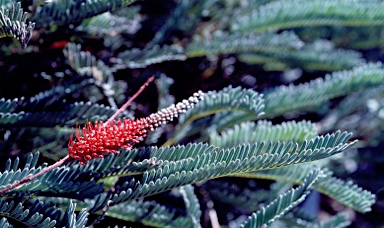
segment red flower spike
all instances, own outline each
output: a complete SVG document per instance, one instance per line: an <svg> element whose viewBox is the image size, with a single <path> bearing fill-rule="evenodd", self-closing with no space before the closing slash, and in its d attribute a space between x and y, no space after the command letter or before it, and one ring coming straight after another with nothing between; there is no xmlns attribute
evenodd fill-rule
<svg viewBox="0 0 384 228"><path fill-rule="evenodd" d="M93 124L89 122L80 130L78 126L76 126L75 135L75 139L72 134L68 143L68 153L70 158L77 160L79 160L81 165L85 165L87 161L91 160L94 158L104 158L103 154L108 154L112 153L119 154L117 148L133 149L132 143L137 143L147 135L147 133L154 130L161 125L173 120L173 118L177 118L182 113L186 112L186 110L193 107L198 102L203 99L204 94L200 90L187 100L182 101L177 104L161 110L159 112L152 114L148 117L136 120L120 119L116 122L115 120L110 121L105 124L101 121L97 121Z"/></svg>

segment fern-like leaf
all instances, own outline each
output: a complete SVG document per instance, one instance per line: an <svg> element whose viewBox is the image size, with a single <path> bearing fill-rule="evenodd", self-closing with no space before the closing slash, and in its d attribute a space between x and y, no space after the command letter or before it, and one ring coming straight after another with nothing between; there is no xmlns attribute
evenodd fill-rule
<svg viewBox="0 0 384 228"><path fill-rule="evenodd" d="M186 58L183 52L183 48L179 46L174 45L170 46L164 46L160 47L156 45L151 48L142 50L138 49L133 49L120 53L117 58L113 60L115 64L113 67L114 70L126 69L127 68L131 69L140 68L144 68L150 65L166 61L177 60L185 60Z"/></svg>
<svg viewBox="0 0 384 228"><path fill-rule="evenodd" d="M345 213L338 213L337 215L333 216L328 220L320 223L319 226L319 228L330 228L328 227L339 228L348 227L350 224L351 223L349 219L348 220L348 215Z"/></svg>
<svg viewBox="0 0 384 228"><path fill-rule="evenodd" d="M317 40L316 42L304 45L303 47L297 50L293 50L278 52L250 52L239 55L239 60L249 64L262 64L265 70L278 70L283 71L289 68L293 68L297 67L309 71L319 70L328 71L335 71L347 69L363 64L365 61L360 53L352 50L336 49L330 41L322 40Z"/></svg>
<svg viewBox="0 0 384 228"><path fill-rule="evenodd" d="M264 104L263 96L260 94L250 89L243 89L239 87L235 88L229 86L220 91L209 91L205 96L203 101L198 103L193 109L188 110L185 114L180 116L178 125L176 127L176 133L174 134L178 138L172 138L167 141L164 145L170 145L182 139L188 133L183 130L184 127L186 130L189 124L198 119L222 112L239 112L247 115L249 119L253 119L258 117L263 114ZM199 129L202 129L203 126L199 125L201 126L195 126ZM188 129L190 132L195 132L196 130L191 131L192 130ZM237 122L233 122L234 125Z"/></svg>
<svg viewBox="0 0 384 228"><path fill-rule="evenodd" d="M270 118L294 111L299 111L306 110L313 111L314 105L320 105L324 102L330 99L365 89L376 87L382 84L384 80L384 70L381 63L373 64L369 63L353 68L352 70L335 72L329 75L326 75L325 79L317 79L304 84L296 85L282 86L267 90L263 92L265 99L265 106L263 118ZM216 115L212 120L201 123L199 125L214 126L215 131L219 132L227 128L232 126L236 123L247 121L258 119L246 113L236 112L222 113ZM211 131L206 131L205 136L211 134ZM195 128L191 127L188 131L192 132ZM209 137L201 137L205 139Z"/></svg>
<svg viewBox="0 0 384 228"><path fill-rule="evenodd" d="M67 208L64 213L60 208L54 207L51 203L47 203L39 199L37 199L31 202L16 203L16 201L9 201L9 202L4 199L0 199L0 213L5 217L11 218L27 227L38 227L42 228L59 227L85 227L87 220L88 214L86 209L82 209L77 216L75 213L76 204L72 203L72 201L68 201Z"/></svg>
<svg viewBox="0 0 384 228"><path fill-rule="evenodd" d="M278 53L280 54L289 51L300 49L304 44L295 33L286 31L279 34L273 32L269 32L258 35L250 34L230 34L232 35L223 34L213 37L210 39L196 39L186 47L185 54L186 56L191 57L203 56L215 54L215 55L222 54L232 54L252 52L265 53Z"/></svg>
<svg viewBox="0 0 384 228"><path fill-rule="evenodd" d="M0 221L0 228L11 228L14 226L12 226L8 223L7 219L3 217Z"/></svg>
<svg viewBox="0 0 384 228"><path fill-rule="evenodd" d="M194 228L198 228L201 227L200 222L201 213L198 199L194 192L194 188L190 185L180 187L180 190L179 190L183 197L184 201L187 211L188 217L189 217Z"/></svg>
<svg viewBox="0 0 384 228"><path fill-rule="evenodd" d="M27 45L32 35L33 30L36 24L31 22L27 23L26 21L28 14L24 12L21 7L21 3L17 2L16 4L12 4L10 9L6 9L2 6L0 10L0 37L12 37L18 40L23 48Z"/></svg>
<svg viewBox="0 0 384 228"><path fill-rule="evenodd" d="M75 29L78 31L86 31L91 35L95 35L100 37L111 36L115 36L122 33L125 34L132 34L136 33L139 28L140 28L139 19L130 18L113 14L110 12L106 12L97 16L84 20L80 26ZM129 9L133 9L134 13L138 15L137 8L129 7Z"/></svg>
<svg viewBox="0 0 384 228"><path fill-rule="evenodd" d="M323 175L318 168L307 175L304 180L302 185L294 189L292 189L280 196L272 202L255 213L254 212L245 223L243 223L241 227L257 228L265 226L271 223L283 215L288 211L297 205L304 200L306 196L310 193L310 190L313 184Z"/></svg>
<svg viewBox="0 0 384 228"><path fill-rule="evenodd" d="M124 6L126 6L134 2L134 0L87 0L89 1L82 0L78 1L68 0L61 0L55 1L38 6L31 18L31 20L35 22L40 26L46 27L50 25L59 24L67 24L83 20L103 13L109 11L115 10Z"/></svg>
<svg viewBox="0 0 384 228"><path fill-rule="evenodd" d="M0 126L25 127L53 127L59 125L75 126L76 123L82 124L86 122L87 120L91 122L98 120L104 120L113 115L116 111L115 109L101 105L97 104L93 104L90 102L85 103L83 102L78 102L71 104L66 104L62 101L56 101L54 105L51 104L52 112L44 112L42 107L34 107L37 109L33 111L27 111L0 113Z"/></svg>
<svg viewBox="0 0 384 228"><path fill-rule="evenodd" d="M69 199L67 207L65 214L66 219L67 217L67 227L73 228L72 227L76 228L85 227L86 224L88 219L88 213L86 209L84 208L80 211L78 215L77 215L74 213L76 208L76 203L73 203L71 199L70 201Z"/></svg>
<svg viewBox="0 0 384 228"><path fill-rule="evenodd" d="M1 214L5 216L13 219L29 227L35 227L35 226L48 228L53 227L57 224L56 219L60 219L61 211L39 200L35 200L32 204L27 207L22 204L24 203L18 203L14 201L8 201L4 199L0 199Z"/></svg>
<svg viewBox="0 0 384 228"><path fill-rule="evenodd" d="M229 149L222 149L204 146L197 157L190 157L191 153L183 154L185 147L181 145L175 152L179 158L186 157L177 161L171 161L155 162L152 167L143 173L143 177L141 181L132 180L124 184L121 188L120 193L116 193L100 194L97 198L95 206L92 210L99 211L108 200L118 203L154 194L180 186L195 183L199 181L206 180L241 173L273 168L317 160L327 157L340 152L352 146L356 142L346 143L351 134L337 132L331 135L327 135L323 137L317 137L309 141L305 141L301 145L290 143L272 143L268 145L264 143L248 145L244 145ZM175 155L168 153L163 155L165 160L167 155L173 159ZM155 154L158 149L153 146L150 150ZM170 148L162 148L161 151L166 151ZM125 165L121 168L125 169L130 165ZM211 152L205 153L210 148ZM95 162L92 167L97 164Z"/></svg>
<svg viewBox="0 0 384 228"><path fill-rule="evenodd" d="M299 228L300 227L304 228L308 227L321 228L341 228L348 227L351 223L346 213L339 213L325 221L320 222L312 221L308 221L293 217L292 215L288 215L270 224L268 227L273 228L282 228L295 227Z"/></svg>
<svg viewBox="0 0 384 228"><path fill-rule="evenodd" d="M257 123L251 122L246 122L242 123L224 131L219 136L216 132L210 133L210 143L214 145L218 146L222 148L229 148L244 143L252 143L265 141L267 142L271 141L272 142L282 141L289 142L289 141L300 142L313 138L317 135L315 125L307 121L296 122L294 121L289 122L285 122L281 124L273 126L271 122L265 121L258 121Z"/></svg>
<svg viewBox="0 0 384 228"><path fill-rule="evenodd" d="M66 49L63 50L66 57L70 65L79 75L84 76L90 76L94 77L97 81L102 82L112 76L112 72L110 68L104 64L104 62L100 60L96 60L95 56L94 56L89 52L81 51L81 45L77 45L73 43L68 43Z"/></svg>
<svg viewBox="0 0 384 228"><path fill-rule="evenodd" d="M276 29L284 29L308 26L323 26L327 25L346 26L361 26L384 25L384 14L382 10L384 4L380 1L373 0L365 1L360 1L353 4L347 0L332 1L330 0L316 0L312 1L298 0L290 0L288 1L274 1L261 6L258 9L251 11L247 14L241 15L237 17L231 26L231 31L252 31L258 33L270 30L271 28Z"/></svg>
<svg viewBox="0 0 384 228"><path fill-rule="evenodd" d="M371 64L372 63L356 67L351 70L347 71L334 72L323 79L317 79L307 83L296 86L281 86L265 92L265 109L266 117L270 118L276 116L281 115L290 111L298 110L302 110L313 105L318 104L327 100L353 92L369 88L375 87L382 84L384 80L384 70L381 63Z"/></svg>
<svg viewBox="0 0 384 228"><path fill-rule="evenodd" d="M131 201L122 203L114 205L109 207L108 212L105 216L107 217L120 219L122 221L139 222L147 226L158 227L191 227L191 222L189 217L181 215L179 212L171 207L157 203L154 201L133 200ZM67 204L68 199L62 198L48 198L42 197L43 199L55 204L58 206L63 207ZM92 208L96 202L95 200L86 200L84 201L76 201L76 204L80 207L85 209L88 208ZM99 211L94 214L99 214L103 212Z"/></svg>
<svg viewBox="0 0 384 228"><path fill-rule="evenodd" d="M364 213L370 211L372 206L375 202L375 195L370 192L359 187L351 181L344 181L332 176L332 172L325 169L322 171L328 176L318 181L313 187L313 188L322 193L357 211ZM316 166L312 165L302 164L288 167L283 167L275 169L265 170L240 174L235 174L236 177L259 178L276 180L285 181L297 184L300 184L304 177Z"/></svg>
<svg viewBox="0 0 384 228"><path fill-rule="evenodd" d="M25 184L19 188L9 192L10 193L27 191L31 194L54 194L57 196L63 196L81 199L92 197L96 194L103 192L102 186L96 183L92 176L88 176L87 173L84 173L79 169L62 166L35 179ZM47 166L46 164L36 167L37 161L40 153L35 153L28 156L26 163L22 169L19 168L19 157L12 163L10 159L7 161L5 169L0 175L0 188L3 189L12 184L30 175L34 175L42 170Z"/></svg>

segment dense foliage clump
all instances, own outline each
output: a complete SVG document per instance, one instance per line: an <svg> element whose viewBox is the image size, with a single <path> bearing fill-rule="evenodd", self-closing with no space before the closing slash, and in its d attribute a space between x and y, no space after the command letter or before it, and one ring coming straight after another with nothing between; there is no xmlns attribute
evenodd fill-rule
<svg viewBox="0 0 384 228"><path fill-rule="evenodd" d="M379 194L383 184L381 147L384 138L383 123L384 68L381 62L382 56L384 17L384 3L380 1L314 0L271 1L267 0L143 0L72 0L30 1L2 0L0 13L0 168L0 198L0 227L104 227L108 226L189 227L309 227L383 226L379 214L384 212Z"/></svg>

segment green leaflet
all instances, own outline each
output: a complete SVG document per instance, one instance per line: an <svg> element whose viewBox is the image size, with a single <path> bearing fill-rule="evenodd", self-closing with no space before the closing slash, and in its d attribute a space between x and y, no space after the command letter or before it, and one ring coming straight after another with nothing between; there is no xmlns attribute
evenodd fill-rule
<svg viewBox="0 0 384 228"><path fill-rule="evenodd" d="M20 203L16 204L15 201L8 201L4 199L0 199L0 206L1 210L0 212L4 218L0 222L3 228L7 218L11 218L19 222L25 226L32 227L50 228L53 227L84 227L87 221L88 214L86 209L82 209L76 216L75 212L76 204L72 203L72 200L68 201L67 208L64 213L61 209L53 206L49 203L45 203L45 202L38 199L34 200L35 201Z"/></svg>
<svg viewBox="0 0 384 228"><path fill-rule="evenodd" d="M184 55L183 50L180 46L174 45L166 45L161 47L157 46L153 46L152 48L142 50L138 49L133 49L125 51L119 54L117 59L115 59L115 65L113 66L113 70L125 69L128 68L132 69L139 68L144 68L150 65L166 61L177 60L186 60L186 56Z"/></svg>
<svg viewBox="0 0 384 228"><path fill-rule="evenodd" d="M82 102L71 104L65 104L65 102L57 100L57 101L50 104L53 110L46 112L46 108L37 106L32 107L27 111L22 111L25 106L20 106L19 112L10 112L0 113L0 126L26 127L53 127L59 125L63 126L64 125L75 127L76 123L84 124L87 120L91 122L97 120L105 120L115 112L115 109L110 108L103 105L93 104L90 102L86 103ZM9 100L2 102L0 99L0 104L5 103L12 104Z"/></svg>
<svg viewBox="0 0 384 228"><path fill-rule="evenodd" d="M18 40L23 48L25 48L30 39L32 35L33 30L35 26L35 23L29 22L27 23L26 21L28 14L21 9L21 3L17 2L16 4L12 4L10 9L6 7L2 6L0 10L0 37L12 37Z"/></svg>
<svg viewBox="0 0 384 228"><path fill-rule="evenodd" d="M299 68L308 71L314 71L318 70L327 71L334 71L348 69L364 63L365 61L360 53L352 50L349 50L334 48L331 42L324 40L318 40L312 43L306 44L301 48L297 50L291 50L279 52L249 52L239 55L239 60L252 65L258 64L263 66L264 70L276 70L283 71L290 68Z"/></svg>
<svg viewBox="0 0 384 228"><path fill-rule="evenodd" d="M353 92L368 88L375 87L383 83L384 79L384 70L381 63L374 64L371 63L358 66L348 71L341 71L326 75L324 79L319 78L308 83L297 85L281 86L264 92L265 100L265 117L271 118L277 116L282 115L288 111L306 110L306 107L311 107L312 105L319 104L332 98L344 95Z"/></svg>
<svg viewBox="0 0 384 228"><path fill-rule="evenodd" d="M183 115L179 116L179 123L176 127L175 137L168 140L164 145L171 145L180 140L188 134L192 132L206 128L206 126L202 125L195 126L192 122L201 118L220 113L234 112L238 112L248 116L251 119L256 118L263 114L264 104L264 100L262 95L250 89L242 89L241 87L233 88L229 86L220 91L209 91L204 98L204 100L196 104L194 108L189 110ZM197 127L197 129L191 131L188 127ZM188 133L183 130L188 129Z"/></svg>
<svg viewBox="0 0 384 228"><path fill-rule="evenodd" d="M109 36L116 36L116 34L135 33L140 27L139 23L139 19L135 21L134 17L138 14L138 7L130 7L125 9L131 13L132 13L132 16L128 18L124 16L117 15L110 12L106 12L85 20L83 21L81 25L76 28L77 31L85 31L91 35L95 35L100 37Z"/></svg>
<svg viewBox="0 0 384 228"><path fill-rule="evenodd" d="M178 228L179 227L190 227L191 223L190 218L179 213L173 208L166 205L159 204L154 201L132 200L132 201L120 203L120 204L110 206L107 212L107 217L116 218L125 221L139 222L143 224L148 226L159 227L165 227L165 226ZM48 202L52 202L61 207L65 207L68 203L68 199L58 197L54 198L40 197L42 199ZM75 200L76 204L80 208L85 208L91 209L97 201L93 200L79 201ZM99 215L103 213L101 210L95 213ZM94 222L90 220L88 224Z"/></svg>
<svg viewBox="0 0 384 228"><path fill-rule="evenodd" d="M187 186L180 187L179 192L182 194L187 211L188 217L189 217L194 228L198 228L201 227L200 222L201 212L198 198L197 197L194 192L194 188L190 185L185 185Z"/></svg>
<svg viewBox="0 0 384 228"><path fill-rule="evenodd" d="M339 228L348 227L351 223L348 218L348 214L346 213L341 212L333 216L329 219L325 221L317 222L310 222L300 219L298 219L288 215L270 224L268 227L272 228L291 227L300 227L304 228L307 227L328 228L330 227L335 228Z"/></svg>
<svg viewBox="0 0 384 228"><path fill-rule="evenodd" d="M69 169L68 167L62 166L37 178L27 183L19 188L12 191L10 193L24 192L28 190L30 194L40 195L43 191L47 194L54 194L57 196L63 196L81 199L88 198L95 194L103 191L102 185L96 184L95 179L91 176L86 175L78 168ZM37 161L40 153L29 154L26 163L23 168L19 168L19 160L18 158L12 163L10 159L6 163L5 171L0 174L0 187L3 189L17 181L21 180L29 175L33 175L39 172L47 166L46 164L36 167Z"/></svg>
<svg viewBox="0 0 384 228"><path fill-rule="evenodd" d="M326 169L323 170L327 176L321 179L313 185L314 189L340 202L357 211L364 213L370 211L372 206L375 202L375 195L370 192L359 187L351 181L344 181L337 178L333 177L331 172ZM250 178L257 178L277 180L300 184L301 182L308 173L316 167L315 165L307 164L298 165L254 172L235 174L234 176Z"/></svg>
<svg viewBox="0 0 384 228"><path fill-rule="evenodd" d="M31 18L31 21L35 22L39 27L47 27L51 25L63 24L67 24L83 20L87 18L95 16L103 13L108 11L115 10L121 7L126 6L134 2L134 0L87 0L89 1L82 0L78 1L68 0L61 0L55 1L38 6Z"/></svg>
<svg viewBox="0 0 384 228"><path fill-rule="evenodd" d="M258 35L252 33L246 34L222 34L210 39L203 39L205 38L196 39L186 46L185 55L189 57L193 57L209 55L245 53L249 52L268 53L278 53L300 49L304 44L294 32L286 31L279 34L275 32L269 32Z"/></svg>
<svg viewBox="0 0 384 228"><path fill-rule="evenodd" d="M384 6L383 2L374 0L364 1L359 1L352 4L347 0L332 1L330 0L317 0L313 1L299 0L290 0L288 1L274 1L261 6L257 9L239 16L235 19L231 26L231 31L239 31L254 32L258 33L267 31L271 29L286 29L307 26L341 25L348 26L361 26L384 25L384 12L381 10Z"/></svg>
<svg viewBox="0 0 384 228"><path fill-rule="evenodd" d="M252 143L265 141L266 142L275 142L279 141L290 142L288 141L297 142L301 142L305 140L311 139L317 135L315 125L308 121L294 122L296 121L284 122L278 125L272 125L272 123L267 121L258 121L257 123L251 122L245 122L236 125L232 128L227 129L221 132L220 135L216 132L212 132L210 135L210 143L219 147L224 148L228 148L245 143Z"/></svg>
<svg viewBox="0 0 384 228"><path fill-rule="evenodd" d="M184 155L183 151L185 147L181 145L176 151L165 153L171 158L173 153L186 158L175 161L165 161L166 157L158 161L152 161L152 167L143 173L143 177L141 181L133 179L122 186L120 194L110 193L107 194L103 193L97 196L97 203L92 210L96 211L101 210L103 206L108 200L112 200L116 204L129 200L135 199L165 191L173 188L201 181L239 173L267 169L312 161L327 157L340 152L352 146L355 142L347 143L350 134L337 132L335 134L317 137L300 145L280 143L266 144L264 143L238 146L230 149L219 149L214 147L210 150L203 150L199 155L193 156L189 153ZM149 148L153 153L158 150L156 147ZM95 166L95 161L87 167L91 169ZM129 164L125 167L119 167L129 170ZM201 144L197 144L205 148L209 148ZM169 147L160 149L167 151ZM112 162L108 160L108 165Z"/></svg>
<svg viewBox="0 0 384 228"><path fill-rule="evenodd" d="M89 52L81 51L81 45L77 45L73 43L68 43L66 49L63 50L64 54L68 61L70 66L81 76L93 76L96 80L100 82L104 82L112 76L112 72L110 68L104 64L104 62L100 60L96 60L96 57Z"/></svg>
<svg viewBox="0 0 384 228"><path fill-rule="evenodd" d="M294 189L291 189L285 193L281 195L269 204L258 211L252 214L245 223L243 223L241 227L252 228L260 228L269 224L283 215L295 206L302 202L309 193L312 186L318 179L322 177L322 173L318 168L307 175L304 180L302 185Z"/></svg>
<svg viewBox="0 0 384 228"><path fill-rule="evenodd" d="M324 102L334 98L358 91L379 86L384 80L384 71L381 63L369 63L354 68L348 71L339 71L327 75L324 79L320 78L304 84L284 86L274 87L263 92L265 105L263 118L271 118L283 115L290 112L308 110L313 111L314 105L320 105ZM253 116L246 113L236 112L218 113L211 119L200 122L199 126L214 126L214 130L219 132L238 123L262 118ZM189 134L202 129L197 126L192 125L189 129ZM212 133L207 130L206 137Z"/></svg>

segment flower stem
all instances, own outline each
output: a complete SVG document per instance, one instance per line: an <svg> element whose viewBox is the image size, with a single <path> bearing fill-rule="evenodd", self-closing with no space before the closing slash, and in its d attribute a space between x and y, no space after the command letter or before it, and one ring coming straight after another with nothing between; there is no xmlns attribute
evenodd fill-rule
<svg viewBox="0 0 384 228"><path fill-rule="evenodd" d="M106 126L112 121L121 113L126 109L139 94L153 81L155 76L154 75L147 79L147 80L133 96L120 108L104 123L104 126Z"/></svg>

